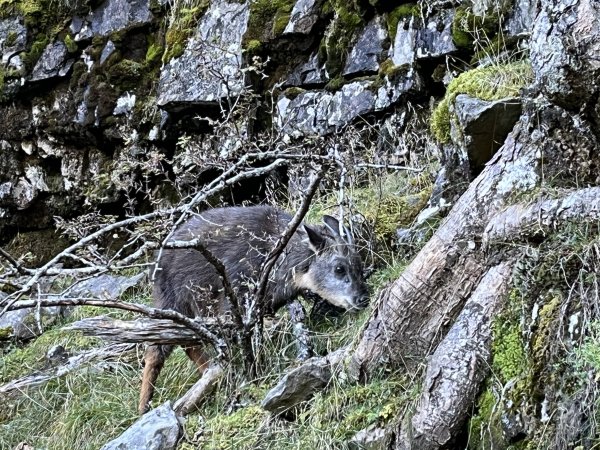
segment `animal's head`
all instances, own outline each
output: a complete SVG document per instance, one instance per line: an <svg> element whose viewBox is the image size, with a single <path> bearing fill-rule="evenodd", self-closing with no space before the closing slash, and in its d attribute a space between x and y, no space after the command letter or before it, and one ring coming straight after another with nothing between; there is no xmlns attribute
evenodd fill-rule
<svg viewBox="0 0 600 450"><path fill-rule="evenodd" d="M326 214L323 218L325 226L318 228L305 225L304 229L307 234L307 244L313 253L308 270L297 277L296 281L301 288L307 289L317 294L329 303L347 310L357 310L365 308L369 299L367 286L364 280L362 260L356 251L349 229L340 227L338 220Z"/></svg>

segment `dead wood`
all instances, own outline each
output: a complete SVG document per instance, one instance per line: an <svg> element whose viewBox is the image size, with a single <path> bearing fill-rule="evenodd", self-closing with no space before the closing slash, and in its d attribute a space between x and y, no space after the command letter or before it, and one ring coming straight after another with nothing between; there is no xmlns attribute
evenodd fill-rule
<svg viewBox="0 0 600 450"><path fill-rule="evenodd" d="M185 345L197 345L210 343L207 339L196 333L188 327L168 319L159 319L143 318L132 320L125 320L115 319L104 316L98 316L80 320L62 328L68 330L80 331L87 336L99 337L107 341L118 342ZM205 318L200 321L203 326L216 332L221 332L225 328L232 326L231 322L214 318Z"/></svg>
<svg viewBox="0 0 600 450"><path fill-rule="evenodd" d="M111 361L119 358L126 353L136 348L135 344L113 344L101 348L97 348L68 358L66 363L47 371L33 374L12 381L0 387L0 398L23 391L29 388L42 385L53 379L61 377L79 369L85 365L93 362L102 361Z"/></svg>
<svg viewBox="0 0 600 450"><path fill-rule="evenodd" d="M412 418L412 430L401 430L397 443L397 448L406 449L436 449L449 445L463 425L479 391L480 384L489 372L491 352L491 327L494 316L499 310L506 293L511 273L511 262L504 262L492 268L485 274L446 336L439 345L429 361L417 409Z"/></svg>
<svg viewBox="0 0 600 450"><path fill-rule="evenodd" d="M205 370L201 378L178 400L174 404L173 408L177 415L184 416L195 410L203 399L211 392L222 377L224 372L222 366L216 363L213 363Z"/></svg>
<svg viewBox="0 0 600 450"><path fill-rule="evenodd" d="M518 204L510 206L503 211L491 218L483 234L483 241L486 246L495 241L513 241L537 234L544 234L570 221L585 222L600 220L600 187L593 187L578 190L558 199L545 200L529 205Z"/></svg>

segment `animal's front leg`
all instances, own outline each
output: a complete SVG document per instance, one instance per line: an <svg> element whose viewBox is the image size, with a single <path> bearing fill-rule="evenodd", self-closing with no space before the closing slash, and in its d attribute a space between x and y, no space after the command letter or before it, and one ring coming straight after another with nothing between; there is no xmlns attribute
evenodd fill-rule
<svg viewBox="0 0 600 450"><path fill-rule="evenodd" d="M298 300L295 300L288 305L288 309L293 325L293 330L296 341L297 349L297 358L300 360L305 360L314 355L313 349L310 340L309 333L305 325L306 315L305 309Z"/></svg>

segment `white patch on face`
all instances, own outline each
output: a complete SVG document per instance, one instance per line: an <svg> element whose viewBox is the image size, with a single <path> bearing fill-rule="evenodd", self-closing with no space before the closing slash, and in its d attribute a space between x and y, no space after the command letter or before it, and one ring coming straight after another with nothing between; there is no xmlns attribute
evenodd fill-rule
<svg viewBox="0 0 600 450"><path fill-rule="evenodd" d="M300 274L294 273L294 276L293 280L296 286L301 289L307 289L315 293L334 306L348 310L361 309L354 304L351 300L344 296L331 295L331 293L321 290L316 284L310 272Z"/></svg>

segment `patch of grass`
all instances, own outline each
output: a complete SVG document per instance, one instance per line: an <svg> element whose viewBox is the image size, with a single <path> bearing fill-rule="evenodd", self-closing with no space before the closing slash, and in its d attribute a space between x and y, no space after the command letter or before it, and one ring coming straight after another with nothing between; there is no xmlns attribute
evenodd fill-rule
<svg viewBox="0 0 600 450"><path fill-rule="evenodd" d="M476 68L463 73L451 81L444 97L436 107L432 114L430 124L433 135L439 142L446 143L450 141L450 129L453 118L450 109L457 95L464 94L483 100L495 100L519 95L521 89L529 84L533 79L533 73L529 61L519 61L511 63Z"/></svg>

